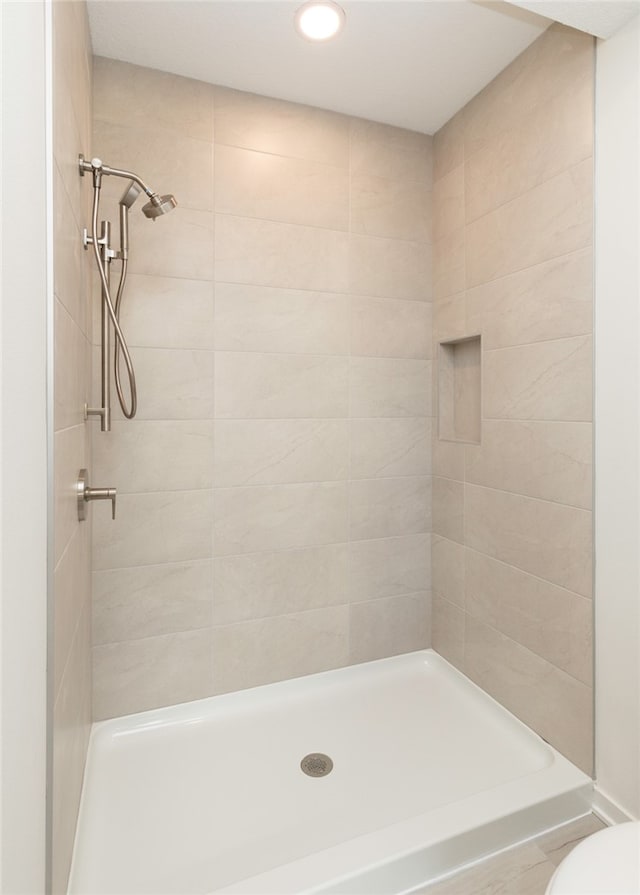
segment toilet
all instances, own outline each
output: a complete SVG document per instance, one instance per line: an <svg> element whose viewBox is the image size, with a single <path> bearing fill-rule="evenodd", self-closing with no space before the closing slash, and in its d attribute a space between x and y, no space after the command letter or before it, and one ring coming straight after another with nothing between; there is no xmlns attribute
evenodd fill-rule
<svg viewBox="0 0 640 895"><path fill-rule="evenodd" d="M640 822L627 822L604 829L586 838L560 863L548 885L545 895L635 895L640 892Z"/></svg>

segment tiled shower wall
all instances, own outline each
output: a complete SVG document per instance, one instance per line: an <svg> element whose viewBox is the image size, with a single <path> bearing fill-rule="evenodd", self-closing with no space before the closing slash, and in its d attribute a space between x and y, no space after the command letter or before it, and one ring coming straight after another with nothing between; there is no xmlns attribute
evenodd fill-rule
<svg viewBox="0 0 640 895"><path fill-rule="evenodd" d="M433 462L433 647L586 771L592 767L592 378L593 40L588 36L555 24L437 133L434 139L434 351L441 341L481 335L482 416L480 445L444 441L434 425Z"/></svg>
<svg viewBox="0 0 640 895"><path fill-rule="evenodd" d="M134 169L160 192L175 192L180 207L152 224L132 209L130 284L123 317L138 375L139 413L131 423L116 412L111 434L94 433L93 480L100 485L118 487L118 519L112 523L107 505L94 505L94 712L97 719L196 698L424 647L429 643L431 382L431 138L294 104L266 99L110 60L95 59L94 152L110 164ZM114 202L126 184L104 182L104 215L117 220Z"/></svg>
<svg viewBox="0 0 640 895"><path fill-rule="evenodd" d="M53 893L66 892L91 719L91 535L89 522L78 523L75 487L79 470L90 465L89 427L84 424L84 404L89 394L91 346L88 257L82 249L82 228L87 225L88 197L78 173L78 153L90 154L91 124L91 49L85 3L57 1L53 5L53 54L54 302L54 458L55 468L53 638L49 667L53 680L53 771L51 796L53 804Z"/></svg>

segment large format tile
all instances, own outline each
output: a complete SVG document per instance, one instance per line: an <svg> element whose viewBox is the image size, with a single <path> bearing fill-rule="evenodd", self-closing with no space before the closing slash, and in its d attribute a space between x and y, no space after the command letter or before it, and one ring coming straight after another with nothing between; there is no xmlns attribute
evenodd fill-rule
<svg viewBox="0 0 640 895"><path fill-rule="evenodd" d="M318 291L345 293L349 288L348 264L349 236L343 232L227 215L216 215L215 251L216 279L221 282L249 284Z"/></svg>
<svg viewBox="0 0 640 895"><path fill-rule="evenodd" d="M431 193L429 187L403 180L394 180L369 174L352 174L350 199L351 217L351 232L369 236L418 241L431 241Z"/></svg>
<svg viewBox="0 0 640 895"><path fill-rule="evenodd" d="M407 417L430 416L432 404L431 385L431 362L412 359L398 359L357 357L350 360L350 412L352 417Z"/></svg>
<svg viewBox="0 0 640 895"><path fill-rule="evenodd" d="M436 182L450 171L463 163L464 159L464 114L462 110L455 115L434 135L433 142L433 171L434 187Z"/></svg>
<svg viewBox="0 0 640 895"><path fill-rule="evenodd" d="M404 301L356 296L351 298L351 351L352 355L417 358L426 359L431 358L431 304L426 302Z"/></svg>
<svg viewBox="0 0 640 895"><path fill-rule="evenodd" d="M280 420L218 420L215 425L214 473L216 486L251 485L342 480L347 479L349 472L349 422L345 420Z"/></svg>
<svg viewBox="0 0 640 895"><path fill-rule="evenodd" d="M359 118L352 118L351 123L351 173L358 175L362 174L420 183L430 186L432 178L432 138L423 134Z"/></svg>
<svg viewBox="0 0 640 895"><path fill-rule="evenodd" d="M213 259L214 217L213 212L190 209L179 205L170 214L161 216L158 220L152 222L140 214L130 216L130 253L129 268L131 273L200 280L212 280L214 271Z"/></svg>
<svg viewBox="0 0 640 895"><path fill-rule="evenodd" d="M431 553L432 557L432 585L434 592L450 602L464 608L465 604L465 550L463 545L434 533L432 537Z"/></svg>
<svg viewBox="0 0 640 895"><path fill-rule="evenodd" d="M349 179L347 170L306 159L291 158L229 146L217 145L215 152L215 207L217 212L246 217L346 231L349 227Z"/></svg>
<svg viewBox="0 0 640 895"><path fill-rule="evenodd" d="M465 169L463 165L459 165L434 183L433 194L433 240L440 240L465 226Z"/></svg>
<svg viewBox="0 0 640 895"><path fill-rule="evenodd" d="M436 305L441 299L464 292L465 287L465 250L466 230L462 227L436 240L433 245L433 296Z"/></svg>
<svg viewBox="0 0 640 895"><path fill-rule="evenodd" d="M428 532L431 526L431 480L429 476L414 477L407 476L400 478L386 478L370 480L355 480L350 483L350 508L349 531L351 540L383 538L417 533Z"/></svg>
<svg viewBox="0 0 640 895"><path fill-rule="evenodd" d="M430 536L426 534L412 534L403 536L381 539L354 541L349 544L349 598L351 602L356 602L428 590L430 582Z"/></svg>
<svg viewBox="0 0 640 895"><path fill-rule="evenodd" d="M344 295L237 284L216 283L215 308L215 346L218 350L327 354L347 354L349 350L349 297Z"/></svg>
<svg viewBox="0 0 640 895"><path fill-rule="evenodd" d="M221 557L216 557L214 570L213 625L226 625L253 619L282 615L348 602L348 544L330 544L323 546Z"/></svg>
<svg viewBox="0 0 640 895"><path fill-rule="evenodd" d="M431 296L431 250L425 243L354 235L350 238L349 261L349 289L352 294L422 301L429 301Z"/></svg>
<svg viewBox="0 0 640 895"><path fill-rule="evenodd" d="M377 599L353 604L349 608L349 661L353 663L366 662L426 648L429 644L429 603L427 591L407 595Z"/></svg>
<svg viewBox="0 0 640 895"><path fill-rule="evenodd" d="M433 527L434 533L450 540L456 541L461 544L464 542L464 524L465 520L464 487L463 483L450 479L433 476Z"/></svg>
<svg viewBox="0 0 640 895"><path fill-rule="evenodd" d="M347 539L347 483L322 483L228 488L216 489L214 535L214 551L216 556L274 550L342 542Z"/></svg>
<svg viewBox="0 0 640 895"><path fill-rule="evenodd" d="M466 573L466 609L471 615L496 629L589 686L592 686L592 640L593 608L591 600L467 548L465 565Z"/></svg>
<svg viewBox="0 0 640 895"><path fill-rule="evenodd" d="M448 661L462 671L464 663L465 635L465 613L460 607L452 603L434 591L432 597L431 639L433 648Z"/></svg>
<svg viewBox="0 0 640 895"><path fill-rule="evenodd" d="M427 418L398 418L394 419L360 419L351 421L351 477L355 479L413 475L428 475L431 471L431 420Z"/></svg>
<svg viewBox="0 0 640 895"><path fill-rule="evenodd" d="M473 485L465 485L465 543L471 548L582 595L590 597L592 590L591 548L592 540L592 516L589 511L546 501L534 499Z"/></svg>
<svg viewBox="0 0 640 895"><path fill-rule="evenodd" d="M59 561L69 542L76 532L79 524L77 512L77 485L79 469L89 466L85 440L86 433L84 424L55 432L54 443L54 546L55 563Z"/></svg>
<svg viewBox="0 0 640 895"><path fill-rule="evenodd" d="M220 693L257 686L289 678L320 672L345 665L348 661L348 606L337 606L275 617L259 619L212 628L213 682L215 692Z"/></svg>
<svg viewBox="0 0 640 895"><path fill-rule="evenodd" d="M63 673L71 655L79 621L83 612L90 611L91 595L91 584L90 557L91 553L90 528L78 525L54 571L53 596L54 639L53 660L53 691L57 696L62 681Z"/></svg>
<svg viewBox="0 0 640 895"><path fill-rule="evenodd" d="M216 352L215 395L215 412L217 418L270 418L307 417L312 418L345 417L348 411L348 358L327 356Z"/></svg>
<svg viewBox="0 0 640 895"><path fill-rule="evenodd" d="M54 427L56 431L61 429L84 424L84 407L89 398L90 372L91 363L90 348L85 335L56 297L55 301L54 336Z"/></svg>

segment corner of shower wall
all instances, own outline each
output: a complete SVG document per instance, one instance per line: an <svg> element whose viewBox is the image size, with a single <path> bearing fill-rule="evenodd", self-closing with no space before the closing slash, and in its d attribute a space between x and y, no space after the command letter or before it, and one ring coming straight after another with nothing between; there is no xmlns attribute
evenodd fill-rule
<svg viewBox="0 0 640 895"><path fill-rule="evenodd" d="M53 676L52 778L50 782L51 816L52 891L57 895L66 893L91 722L91 627L90 526L77 519L75 484L80 468L89 466L91 431L84 421L84 406L89 397L91 315L89 258L82 250L82 229L87 223L86 193L82 190L77 165L78 153L91 153L91 101L92 60L86 3L67 0L53 0L53 44L54 310L54 488L55 499L54 540L53 635L49 647L50 657L49 674Z"/></svg>
<svg viewBox="0 0 640 895"><path fill-rule="evenodd" d="M434 347L481 335L482 411L480 444L460 444L434 432L433 453L432 635L434 648L584 770L592 770L592 340L593 94L594 42L590 36L555 23L434 136ZM436 393L443 368L433 370ZM469 388L460 406L469 406Z"/></svg>

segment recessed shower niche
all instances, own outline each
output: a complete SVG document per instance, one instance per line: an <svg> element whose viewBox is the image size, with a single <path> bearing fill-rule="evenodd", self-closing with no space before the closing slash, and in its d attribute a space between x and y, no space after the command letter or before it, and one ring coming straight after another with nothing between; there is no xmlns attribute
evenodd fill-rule
<svg viewBox="0 0 640 895"><path fill-rule="evenodd" d="M479 444L481 429L481 336L477 335L462 339L440 343L438 358L438 437L443 440Z"/></svg>

